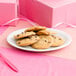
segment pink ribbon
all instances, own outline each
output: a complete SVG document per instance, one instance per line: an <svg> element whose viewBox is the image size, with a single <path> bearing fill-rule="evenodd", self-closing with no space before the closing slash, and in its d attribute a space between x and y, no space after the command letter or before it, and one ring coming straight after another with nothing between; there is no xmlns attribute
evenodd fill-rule
<svg viewBox="0 0 76 76"><path fill-rule="evenodd" d="M63 24L64 24L66 28L70 27L71 28L76 28L76 25L70 24L61 23L57 23L59 24L55 24L57 25L52 28L56 28L62 25Z"/></svg>
<svg viewBox="0 0 76 76"><path fill-rule="evenodd" d="M28 19L23 17L19 18L17 18L13 19L2 25L3 26L9 25L11 23L18 20L22 20L27 21L33 25L35 25L35 23ZM63 24L67 25L65 27L69 28L67 27L76 28L76 25L71 24L59 23L58 24L57 23L55 27L52 28L56 28L62 25Z"/></svg>
<svg viewBox="0 0 76 76"><path fill-rule="evenodd" d="M33 25L35 25L35 23L30 20L26 18L16 18L14 19L13 19L9 21L2 25L3 26L9 25L11 23L18 20L22 20L27 21Z"/></svg>

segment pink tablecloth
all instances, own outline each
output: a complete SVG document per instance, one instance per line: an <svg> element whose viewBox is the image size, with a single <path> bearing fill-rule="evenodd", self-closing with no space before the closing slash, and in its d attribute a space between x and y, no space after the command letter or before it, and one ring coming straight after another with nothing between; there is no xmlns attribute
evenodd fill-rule
<svg viewBox="0 0 76 76"><path fill-rule="evenodd" d="M1 26L0 29L0 35L6 30L9 26Z"/></svg>
<svg viewBox="0 0 76 76"><path fill-rule="evenodd" d="M63 49L52 52L42 53L42 54L27 52L25 52L21 50L16 49L10 46L6 41L6 39L9 33L13 32L13 31L21 28L25 28L31 26L31 24L25 21L20 21L18 25L15 26L17 27L11 27L11 26L4 31L4 34L3 32L1 36L0 34L0 52L12 62L19 70L19 72L17 73L14 72L9 68L5 65L1 65L4 66L2 69L0 76L76 76L76 60L70 60L72 59L76 59L76 53L75 55L76 51L76 45L75 47L76 39L75 41L76 37L75 35L76 33L76 29L74 28L65 28L65 26L63 25L58 28L59 29L63 30L64 31L65 31L70 34L73 40L71 44L72 45L70 45L67 47Z"/></svg>
<svg viewBox="0 0 76 76"><path fill-rule="evenodd" d="M64 31L70 35L71 35L72 39L72 43L67 47L63 49L56 51L51 52L43 53L44 54L52 56L54 56L67 59L71 59L76 60L76 45L75 47L76 41L76 35L75 37L76 32L76 28L69 28L71 27L67 28L66 29L66 25L60 25L57 29L63 30ZM2 47L13 48L11 46L7 44L6 39L9 34L15 30L28 27L33 26L31 24L26 21L19 21L19 23L15 26L17 27L12 27L10 26L0 37L1 41L0 39L0 47Z"/></svg>
<svg viewBox="0 0 76 76"><path fill-rule="evenodd" d="M19 49L14 49L0 48L0 52L4 55L18 68L19 72L17 73L13 71L9 68L6 66L3 68L0 76L76 76L76 61L69 60L55 57L43 55L35 53L26 52L18 50Z"/></svg>

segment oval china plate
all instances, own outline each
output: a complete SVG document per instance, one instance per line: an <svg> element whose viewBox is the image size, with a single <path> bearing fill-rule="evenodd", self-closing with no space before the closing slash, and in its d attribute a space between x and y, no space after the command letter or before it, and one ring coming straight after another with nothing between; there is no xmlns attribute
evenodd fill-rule
<svg viewBox="0 0 76 76"><path fill-rule="evenodd" d="M47 30L52 31L58 32L57 33L57 35L63 37L65 41L66 42L62 45L57 47L51 47L47 49L35 49L29 46L23 47L19 47L21 46L16 45L16 40L15 42L14 35L15 35L19 34L25 30L26 29L21 29L13 32L10 34L9 35L7 38L7 42L14 47L22 50L36 52L44 52L57 50L65 47L69 45L72 41L71 37L66 33L60 30L48 28Z"/></svg>

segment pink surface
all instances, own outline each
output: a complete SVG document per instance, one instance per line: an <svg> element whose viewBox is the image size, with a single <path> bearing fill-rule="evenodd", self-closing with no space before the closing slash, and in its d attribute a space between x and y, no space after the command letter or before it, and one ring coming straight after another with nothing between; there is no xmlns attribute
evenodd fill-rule
<svg viewBox="0 0 76 76"><path fill-rule="evenodd" d="M76 42L75 38L76 39L75 35L76 33L76 28L69 28L71 27L66 28L66 25L61 25L58 27L56 28L62 30L70 34L73 40L71 44L72 45L70 45L67 47L63 49L57 51L44 53L40 54L42 53L37 54L39 53L24 52L26 51L19 50L10 46L6 41L7 36L12 32L18 29L24 28L32 26L32 24L31 24L26 21L24 21L20 20L16 26L17 27L14 27L10 26L0 37L0 53L1 53L10 61L18 68L19 72L17 73L13 71L8 67L2 64L1 67L2 67L2 71L0 72L0 76L76 76L76 46L75 47ZM68 59L75 59L75 60L66 60ZM66 59L63 59L64 58Z"/></svg>
<svg viewBox="0 0 76 76"><path fill-rule="evenodd" d="M0 2L5 3L16 3L16 0L0 0Z"/></svg>
<svg viewBox="0 0 76 76"><path fill-rule="evenodd" d="M13 0L8 2L7 0L7 4L6 2L5 4L6 0L5 1L5 2L3 0L1 0L0 3L0 25L4 24L10 20L16 18L17 16L17 3L15 2L14 4ZM16 1L17 0L15 0L15 1ZM2 1L4 2L1 2ZM10 13L10 14L9 15L9 13Z"/></svg>
<svg viewBox="0 0 76 76"><path fill-rule="evenodd" d="M76 25L76 2L67 6L68 10L67 8L67 20L66 18L67 22L66 20L67 24L69 24ZM69 7L70 7L70 8L69 9Z"/></svg>
<svg viewBox="0 0 76 76"><path fill-rule="evenodd" d="M76 16L75 12L76 14L75 8L76 10L75 6L76 8L76 0L19 0L20 2L20 13L26 17L36 22L41 25L49 27L54 26L60 23L68 23L76 25L74 24L76 24L75 19L76 21ZM28 10L29 9L31 10Z"/></svg>
<svg viewBox="0 0 76 76"><path fill-rule="evenodd" d="M10 26L0 26L0 36L3 32L4 34L4 31Z"/></svg>
<svg viewBox="0 0 76 76"><path fill-rule="evenodd" d="M11 46L9 46L6 40L7 36L12 32L18 29L26 28L32 26L33 26L33 25L26 21L20 20L17 22L17 25L14 25L17 27L11 26L9 24L9 28L7 28L7 30L1 35L0 36L0 40L1 38L0 42L0 46L3 47L10 47L11 49ZM1 27L1 29L4 29L4 28ZM36 23L36 25L37 25L37 24ZM3 30L1 30L1 31L2 31Z"/></svg>
<svg viewBox="0 0 76 76"><path fill-rule="evenodd" d="M13 72L11 69L6 66L3 68L0 76L76 76L76 61L71 61L73 60L69 61L71 60L67 60L60 58L47 56L35 53L25 52L14 48L12 49L4 48L0 48L0 52L12 62L19 70L19 72L17 73Z"/></svg>
<svg viewBox="0 0 76 76"><path fill-rule="evenodd" d="M76 0L35 0L33 1L38 1L46 5L51 6L56 8L57 7L63 6L71 3L76 2Z"/></svg>
<svg viewBox="0 0 76 76"><path fill-rule="evenodd" d="M76 32L76 28L69 28L71 27L66 28L66 25L61 25L56 29L58 29L62 30L71 35L73 41L72 42L69 46L63 49L57 51L44 53L42 54L46 54L46 55L58 57L68 59L72 59L76 60L76 45L75 47L76 41L76 35L75 37ZM17 27L9 27L0 37L1 41L0 39L0 47L10 48L14 48L12 47L7 43L6 39L9 34L14 31L18 29L24 28L32 26L31 24L26 21L19 21L17 25L15 26Z"/></svg>
<svg viewBox="0 0 76 76"><path fill-rule="evenodd" d="M4 65L2 61L1 62L1 57L0 60L0 76L2 74L2 70L4 67Z"/></svg>

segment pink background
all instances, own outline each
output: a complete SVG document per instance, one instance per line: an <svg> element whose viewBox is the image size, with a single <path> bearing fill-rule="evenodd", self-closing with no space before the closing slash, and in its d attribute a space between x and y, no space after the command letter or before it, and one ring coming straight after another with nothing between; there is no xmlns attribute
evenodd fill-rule
<svg viewBox="0 0 76 76"><path fill-rule="evenodd" d="M8 21L13 19L17 17L17 5L16 0L0 0L0 25L2 25L8 22Z"/></svg>
<svg viewBox="0 0 76 76"><path fill-rule="evenodd" d="M30 22L20 20L16 23L19 23L15 26L9 26L6 30L2 30L2 32L0 36L0 53L1 53L17 67L19 71L18 72L18 73L15 72L11 70L11 69L1 62L0 66L2 67L0 74L0 76L26 76L24 75L29 76L76 76L76 48L75 44L76 42L75 38L76 40L75 34L76 32L76 28L72 28L70 27L66 28L66 25L61 25L58 27L56 28L62 30L66 32L71 35L73 41L72 42L69 46L63 49L51 52L41 53L36 53L30 52L19 50L10 46L7 42L6 39L9 34L14 31L18 29L24 28L32 26L32 24L28 23ZM2 29L4 29L3 27Z"/></svg>
<svg viewBox="0 0 76 76"><path fill-rule="evenodd" d="M71 24L75 25L76 23L75 19L76 21L76 0L19 0L20 2L20 13L29 19L36 22L41 25L49 27L51 27L55 26L60 23ZM28 10L29 9L31 10Z"/></svg>
<svg viewBox="0 0 76 76"><path fill-rule="evenodd" d="M32 26L34 25L26 21L20 20L18 20L16 25L14 26L9 25L8 27L8 25L4 26L0 26L0 53L1 53L13 64L17 67L19 71L17 73L13 71L0 60L0 76L76 76L76 35L75 37L76 32L76 28L68 27L67 26L69 25L63 24L61 25L56 28L57 29L64 31L69 34L72 38L72 43L68 46L65 48L58 50L50 52L40 53L36 53L24 51L17 49L11 46L7 43L6 39L10 33L18 29L25 28ZM73 23L75 24L75 17L76 18L74 14L75 14L74 10L72 6L73 5L76 6L75 4L72 4L72 5L68 5L72 7L66 11L69 12L71 12L67 15L68 21L66 22L70 24ZM42 7L47 9L42 10L43 9L39 9L41 10L45 12L43 15L44 18L44 14L47 18L45 20L41 19L41 21L42 23L49 20L48 18L50 14L50 13L47 15L45 14L49 12L45 10L49 10L49 8L45 7L44 6L40 4L41 8ZM35 12L36 11L34 11L31 13L32 15L31 19L33 17L35 17L33 15L36 15L37 18L40 19L39 15L40 15L41 12L40 11L38 16L38 10L36 14ZM59 9L54 9L55 13L56 12L54 16L57 17L57 14L59 14L59 11L57 11L63 8L57 8ZM47 0L45 0L45 2L42 0L37 0L38 2L42 2L44 5L46 1L48 4ZM13 9L12 12L13 13L15 12L14 8L15 4L12 8ZM63 10L61 15L60 13L60 16L63 16L66 14L63 15ZM27 8L31 11L33 10L28 7ZM23 7L20 7L23 8L25 7L25 4L23 4ZM55 2L57 1L62 2L59 0L55 0ZM48 23L44 23L47 25L46 26L50 27L47 24ZM12 1L9 3L14 3L14 1ZM25 12L25 11L26 10L22 9L21 10ZM58 20L62 20L60 19L62 18L58 17L59 18ZM28 9L28 14L30 15L29 11ZM12 17L16 15L11 15ZM73 14L71 11L72 8ZM7 16L3 15L8 18ZM57 21L57 18L55 18L56 20ZM39 24L34 23L37 25ZM5 2L5 0L2 1ZM2 10L3 8L3 7L1 8ZM63 7L64 9L66 8L64 7ZM25 0L20 0L23 1ZM31 0L34 1L36 0ZM73 19L74 19L74 20L70 20ZM9 0L7 1L9 2ZM5 7L5 3L4 5ZM5 8L4 6L4 10ZM33 9L33 6L32 7Z"/></svg>
<svg viewBox="0 0 76 76"><path fill-rule="evenodd" d="M76 37L75 35L76 33L76 28L70 28L72 27L66 28L66 25L61 25L56 29L58 29L62 30L71 35L72 39L72 43L67 47L63 49L56 51L52 52L42 53L47 55L54 56L63 58L72 59L76 59L76 45L75 47L76 39L75 41ZM31 24L26 21L19 21L17 25L15 26L17 27L11 27L7 28L7 29L0 37L1 41L0 42L0 46L2 47L13 48L7 44L6 39L9 34L14 31L18 29L24 28L32 26L32 24ZM36 23L36 25L37 25L37 24Z"/></svg>

